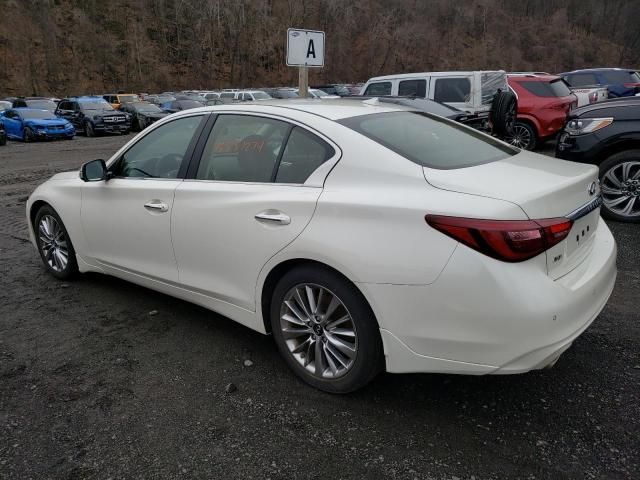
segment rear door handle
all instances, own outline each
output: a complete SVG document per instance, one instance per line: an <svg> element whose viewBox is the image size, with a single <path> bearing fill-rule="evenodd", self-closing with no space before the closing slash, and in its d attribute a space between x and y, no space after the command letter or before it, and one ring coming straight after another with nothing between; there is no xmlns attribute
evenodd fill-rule
<svg viewBox="0 0 640 480"><path fill-rule="evenodd" d="M160 212L167 212L168 210L168 205L165 203L158 201L153 200L145 204L144 207L149 210L152 210Z"/></svg>
<svg viewBox="0 0 640 480"><path fill-rule="evenodd" d="M266 210L255 215L255 219L262 222L276 223L282 225L287 225L291 223L291 220L289 216L279 211L275 210Z"/></svg>

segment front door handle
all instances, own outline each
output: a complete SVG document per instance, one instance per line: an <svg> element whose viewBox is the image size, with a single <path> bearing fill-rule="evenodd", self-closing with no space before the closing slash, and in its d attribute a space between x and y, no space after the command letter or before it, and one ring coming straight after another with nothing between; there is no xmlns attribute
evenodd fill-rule
<svg viewBox="0 0 640 480"><path fill-rule="evenodd" d="M152 210L160 212L167 212L169 208L167 204L162 202L153 200L145 204L144 207L149 210Z"/></svg>
<svg viewBox="0 0 640 480"><path fill-rule="evenodd" d="M287 225L291 223L291 220L289 216L279 211L275 210L266 210L255 215L255 219L261 222L277 223L281 225Z"/></svg>

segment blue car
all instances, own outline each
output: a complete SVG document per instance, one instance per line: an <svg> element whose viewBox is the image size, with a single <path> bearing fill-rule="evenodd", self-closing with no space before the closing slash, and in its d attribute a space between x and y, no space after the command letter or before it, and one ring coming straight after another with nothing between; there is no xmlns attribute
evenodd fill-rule
<svg viewBox="0 0 640 480"><path fill-rule="evenodd" d="M75 129L71 123L66 120L56 117L53 112L47 110L26 108L15 108L2 112L2 119L6 132L8 138L29 142L41 139L72 139L75 134Z"/></svg>
<svg viewBox="0 0 640 480"><path fill-rule="evenodd" d="M640 93L640 76L637 71L631 69L611 68L594 68L592 69L582 69L558 74L572 87L606 86L609 91L609 98L629 97Z"/></svg>

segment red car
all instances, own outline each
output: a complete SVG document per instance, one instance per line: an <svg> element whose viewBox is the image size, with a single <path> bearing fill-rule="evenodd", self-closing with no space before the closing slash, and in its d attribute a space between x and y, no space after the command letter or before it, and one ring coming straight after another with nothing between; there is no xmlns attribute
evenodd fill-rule
<svg viewBox="0 0 640 480"><path fill-rule="evenodd" d="M518 100L517 120L512 135L506 138L509 143L523 149L532 150L540 143L553 136L563 129L569 112L578 105L577 98L571 92L567 84L559 76L536 74L509 74L508 83L517 96Z"/></svg>

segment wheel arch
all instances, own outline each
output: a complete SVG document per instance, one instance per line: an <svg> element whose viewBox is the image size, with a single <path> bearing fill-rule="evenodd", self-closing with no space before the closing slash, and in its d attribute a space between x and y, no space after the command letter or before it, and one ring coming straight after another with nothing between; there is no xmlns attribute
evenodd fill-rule
<svg viewBox="0 0 640 480"><path fill-rule="evenodd" d="M629 150L640 150L640 132L637 135L616 139L607 143L600 151L597 156L594 163L599 165L612 156L619 153Z"/></svg>
<svg viewBox="0 0 640 480"><path fill-rule="evenodd" d="M539 122L535 117L525 114L518 114L516 118L516 122L525 123L532 127L536 136L536 140L541 138L540 134L541 126Z"/></svg>
<svg viewBox="0 0 640 480"><path fill-rule="evenodd" d="M296 268L304 266L314 266L328 270L345 280L354 286L357 291L362 297L370 309L377 326L380 326L372 305L364 293L355 282L337 268L322 261L306 258L289 258L281 261L272 267L266 275L259 290L260 294L260 316L263 323L264 330L267 334L271 334L271 324L270 320L271 304L273 293L278 282L286 273Z"/></svg>

